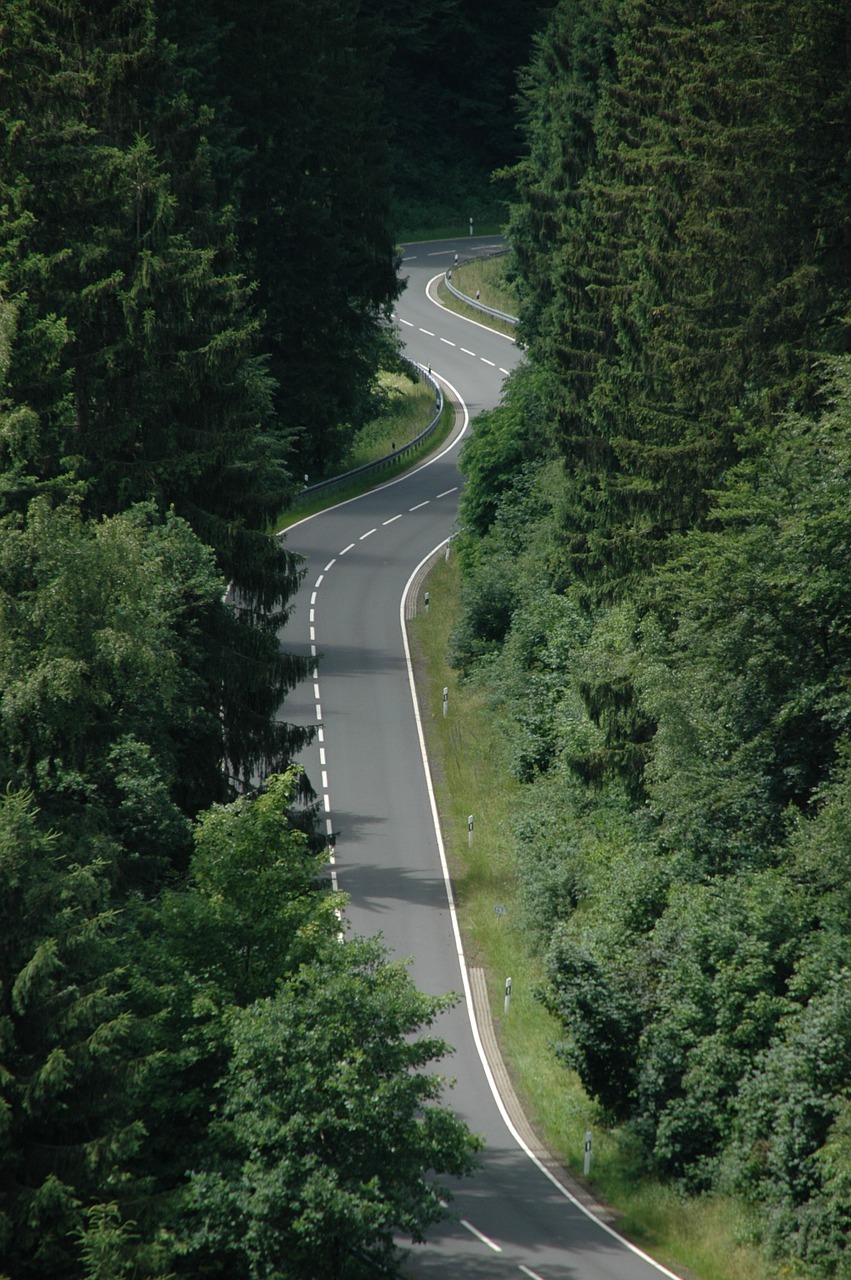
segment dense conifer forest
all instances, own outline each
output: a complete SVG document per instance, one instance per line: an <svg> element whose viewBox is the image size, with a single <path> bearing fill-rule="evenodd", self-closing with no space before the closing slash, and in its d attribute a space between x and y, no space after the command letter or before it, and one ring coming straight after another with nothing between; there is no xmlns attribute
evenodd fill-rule
<svg viewBox="0 0 851 1280"><path fill-rule="evenodd" d="M851 12L842 0L549 0L421 0L97 0L4 0L0 27L0 1275L16 1280L350 1278L397 1271L396 1234L416 1237L445 1211L427 1168L449 1176L472 1168L477 1142L439 1101L440 1010L372 940L338 945L338 907L301 805L305 782L290 764L305 735L286 721L286 697L305 669L277 640L302 570L269 528L305 473L331 472L377 403L378 372L398 358L389 318L397 294L395 228L493 217L504 192L526 360L464 451L464 610L452 661L490 691L524 789L514 837L526 922L546 975L539 994L564 1028L558 1048L608 1122L631 1134L640 1167L691 1194L724 1193L749 1204L765 1252L814 1276L851 1276L851 614L848 585L851 556Z"/></svg>
<svg viewBox="0 0 851 1280"><path fill-rule="evenodd" d="M454 663L495 694L525 798L514 832L526 920L547 975L539 994L564 1027L559 1050L598 1104L601 1119L630 1131L645 1168L692 1193L723 1192L749 1204L765 1250L816 1275L851 1276L851 596L851 309L851 11L842 0L726 0L705 4L635 0L559 0L523 77L521 108L525 145L509 227L527 362L511 379L502 407L480 419L463 457L465 614L454 640Z"/></svg>
<svg viewBox="0 0 851 1280"><path fill-rule="evenodd" d="M277 714L305 665L279 648L278 632L302 572L296 558L268 532L304 471L332 470L375 401L377 373L397 358L388 315L397 292L385 87L391 38L357 0L251 0L239 6L166 0L5 0L0 16L0 1271L13 1280L187 1277L352 1277L397 1268L396 1233L412 1238L445 1213L440 1188L425 1172L460 1174L473 1164L477 1143L445 1108L433 1065L446 1048L431 1028L445 1002L421 995L376 942L338 943L340 901L326 890L324 859L294 805L305 784L290 762L306 735Z"/></svg>

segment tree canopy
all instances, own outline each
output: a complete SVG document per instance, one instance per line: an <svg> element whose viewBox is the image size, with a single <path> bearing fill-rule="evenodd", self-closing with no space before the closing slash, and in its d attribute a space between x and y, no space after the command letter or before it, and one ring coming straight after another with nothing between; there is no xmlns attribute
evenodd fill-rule
<svg viewBox="0 0 851 1280"><path fill-rule="evenodd" d="M849 1255L848 1181L847 890L836 874L848 857L849 668L847 600L849 387L848 43L846 6L827 0L792 6L778 1L660 6L641 0L561 0L522 79L523 155L510 231L528 365L509 381L503 405L480 421L464 455L464 616L454 641L457 665L489 690L526 790L515 842L525 923L547 973L541 996L564 1027L559 1049L609 1121L628 1127L649 1169L689 1190L742 1196L768 1251L817 1275L846 1275Z"/></svg>

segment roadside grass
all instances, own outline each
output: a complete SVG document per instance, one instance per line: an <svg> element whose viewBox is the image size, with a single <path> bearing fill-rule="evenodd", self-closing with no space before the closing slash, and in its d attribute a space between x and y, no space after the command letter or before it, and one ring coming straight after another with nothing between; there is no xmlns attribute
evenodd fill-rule
<svg viewBox="0 0 851 1280"><path fill-rule="evenodd" d="M450 293L442 279L437 286L437 297L444 306L463 317L477 322L506 335L513 338L515 333L515 325L491 316L466 304ZM453 271L453 283L455 276Z"/></svg>
<svg viewBox="0 0 851 1280"><path fill-rule="evenodd" d="M401 374L383 372L379 379L381 389L387 398L381 413L355 435L350 449L340 468L344 471L375 461L412 440L430 422L435 406L434 392L429 384L418 379L413 381Z"/></svg>
<svg viewBox="0 0 851 1280"><path fill-rule="evenodd" d="M413 382L402 375L388 374L381 375L390 395L389 401L380 415L358 432L340 473L380 459L391 453L393 446L400 447L416 437L430 422L436 406L431 386L418 380ZM380 484L397 477L429 455L448 438L454 422L454 409L446 398L440 420L431 435L415 449L394 462L303 500L296 496L293 506L280 514L270 532L280 533L299 521L331 506L366 492Z"/></svg>
<svg viewBox="0 0 851 1280"><path fill-rule="evenodd" d="M454 555L440 561L428 577L429 612L420 611L409 628L427 744L468 964L484 969L497 1037L518 1096L549 1151L581 1181L586 1129L593 1133L592 1182L594 1193L613 1210L616 1228L679 1275L704 1280L794 1280L799 1273L792 1267L773 1268L755 1247L753 1226L743 1205L725 1198L691 1198L646 1176L637 1146L626 1131L605 1128L576 1076L557 1059L553 1047L560 1029L534 995L541 977L540 962L531 954L519 917L511 828L521 786L507 769L507 741L481 687L459 681L446 659L452 632L460 618L460 573ZM512 976L510 1015L504 1016L504 982ZM468 816L473 815L472 845L468 836ZM443 713L443 688L448 689L446 717Z"/></svg>
<svg viewBox="0 0 851 1280"><path fill-rule="evenodd" d="M519 301L515 285L506 279L505 272L507 261L506 255L501 255L491 258L477 259L463 263L452 271L452 283L457 289L470 297L475 297L478 289L480 296L478 300L485 305L511 315L517 315Z"/></svg>

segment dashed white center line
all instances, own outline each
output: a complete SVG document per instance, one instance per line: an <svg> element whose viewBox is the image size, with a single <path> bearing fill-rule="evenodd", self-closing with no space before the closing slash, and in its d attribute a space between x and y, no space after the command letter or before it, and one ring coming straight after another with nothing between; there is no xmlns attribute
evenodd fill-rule
<svg viewBox="0 0 851 1280"><path fill-rule="evenodd" d="M460 350L464 353L474 357L475 353L465 348L461 347Z"/></svg>
<svg viewBox="0 0 851 1280"><path fill-rule="evenodd" d="M492 361L483 357L480 357L480 360L487 365L491 367L495 367L495 362Z"/></svg>
<svg viewBox="0 0 851 1280"><path fill-rule="evenodd" d="M457 345L453 342L441 336L440 341L452 347L454 347Z"/></svg>
<svg viewBox="0 0 851 1280"><path fill-rule="evenodd" d="M491 1240L465 1219L459 1220L463 1226L481 1241L494 1251L500 1253L502 1252L501 1247Z"/></svg>
<svg viewBox="0 0 851 1280"><path fill-rule="evenodd" d="M428 505L430 500L425 501L420 503L413 507L409 508L409 512L414 512Z"/></svg>
<svg viewBox="0 0 851 1280"><path fill-rule="evenodd" d="M330 796L326 793L323 797L324 812L330 813Z"/></svg>
<svg viewBox="0 0 851 1280"><path fill-rule="evenodd" d="M359 540L361 541L366 539L377 531L377 527L375 527L360 536Z"/></svg>
<svg viewBox="0 0 851 1280"><path fill-rule="evenodd" d="M355 547L356 543L350 543L349 545L340 551L339 555L342 556Z"/></svg>
<svg viewBox="0 0 851 1280"><path fill-rule="evenodd" d="M321 705L318 701L316 704L316 718L319 723L322 719Z"/></svg>
<svg viewBox="0 0 851 1280"><path fill-rule="evenodd" d="M316 581L315 586L317 590L320 586L324 578L324 574L320 574Z"/></svg>
<svg viewBox="0 0 851 1280"><path fill-rule="evenodd" d="M383 522L383 528L402 518L402 512Z"/></svg>
<svg viewBox="0 0 851 1280"><path fill-rule="evenodd" d="M421 327L419 331L427 336L436 336L433 332Z"/></svg>
<svg viewBox="0 0 851 1280"><path fill-rule="evenodd" d="M321 776L322 778L322 784L323 791L327 792L328 788L328 775L326 770L322 770Z"/></svg>
<svg viewBox="0 0 851 1280"><path fill-rule="evenodd" d="M309 614L309 623L315 623L315 610L311 607Z"/></svg>
<svg viewBox="0 0 851 1280"><path fill-rule="evenodd" d="M437 497L438 499L451 494L457 491L458 486L454 486L449 489L438 494Z"/></svg>
<svg viewBox="0 0 851 1280"><path fill-rule="evenodd" d="M319 751L320 759L320 765L325 768L326 762L326 755L324 747L320 747Z"/></svg>
<svg viewBox="0 0 851 1280"><path fill-rule="evenodd" d="M400 317L400 323L409 327L415 327L413 323Z"/></svg>
<svg viewBox="0 0 851 1280"><path fill-rule="evenodd" d="M333 558L325 567L324 573L327 573L336 562L336 558Z"/></svg>
<svg viewBox="0 0 851 1280"><path fill-rule="evenodd" d="M539 1274L534 1272L522 1264L519 1264L519 1270L532 1280L544 1280Z"/></svg>
<svg viewBox="0 0 851 1280"><path fill-rule="evenodd" d="M315 605L316 600L317 596L317 592L314 590L311 595L310 602L311 606Z"/></svg>
<svg viewBox="0 0 851 1280"><path fill-rule="evenodd" d="M510 371L500 366L498 370L504 374L504 375L508 376L509 372Z"/></svg>
<svg viewBox="0 0 851 1280"><path fill-rule="evenodd" d="M320 692L318 683L314 683L314 696L318 701L320 697Z"/></svg>

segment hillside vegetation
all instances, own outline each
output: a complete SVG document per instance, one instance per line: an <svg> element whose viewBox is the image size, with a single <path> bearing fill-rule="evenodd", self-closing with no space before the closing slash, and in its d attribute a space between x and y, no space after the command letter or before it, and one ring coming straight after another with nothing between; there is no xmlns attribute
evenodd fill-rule
<svg viewBox="0 0 851 1280"><path fill-rule="evenodd" d="M848 6L830 1L652 5L644 0L561 0L523 80L524 157L514 171L520 194L509 225L528 362L510 379L502 407L480 418L463 456L464 615L453 640L453 661L465 678L489 690L510 734L514 774L523 783L513 832L525 921L546 973L539 995L562 1026L559 1051L598 1104L600 1117L631 1132L646 1168L687 1192L731 1194L752 1205L765 1251L823 1276L851 1275L851 894L851 616L847 583L851 549L851 431Z"/></svg>

